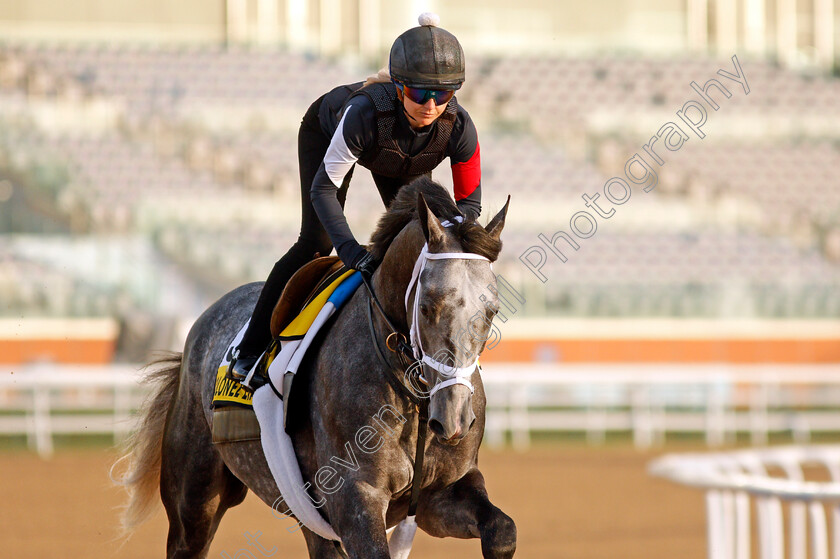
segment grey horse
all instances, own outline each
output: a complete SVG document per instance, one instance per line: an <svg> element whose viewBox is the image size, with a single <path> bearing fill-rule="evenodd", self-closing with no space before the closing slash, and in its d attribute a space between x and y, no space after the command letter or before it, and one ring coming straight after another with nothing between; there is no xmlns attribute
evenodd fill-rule
<svg viewBox="0 0 840 559"><path fill-rule="evenodd" d="M387 376L404 369L394 352L386 350L387 323L379 312L372 312L369 329L370 295L362 285L334 317L326 335L319 335L299 370L290 405L288 431L292 439L304 480L313 481L310 498L321 505L319 510L341 539L343 548L302 527L310 558L389 559L387 530L407 517L418 428L417 408ZM270 507L283 500L270 472L259 440L216 445L211 440L213 413L210 407L218 367L232 338L251 314L261 286L255 283L235 289L213 304L193 325L182 353L163 358L149 378L156 386L125 456L129 467L122 479L131 494L122 521L127 535L156 509L158 488L169 520L166 554L167 558L205 558L224 512L242 502L249 488ZM514 521L490 502L477 460L484 429L486 399L478 368L469 379L475 390L458 383L435 392L428 401L429 428L435 436L427 438L416 520L418 527L434 537L480 538L483 558L512 558L517 543ZM408 333L413 317L406 311L405 294L422 247L427 243L429 253L462 252L480 254L492 263L499 255L507 205L484 227L473 221L455 222L458 210L445 188L425 178L404 187L380 220L368 247L383 262L370 281L385 313L398 330ZM497 306L495 275L485 260L430 260L422 276L421 293L412 288L411 300L419 296L417 322L426 354L446 352L458 362L472 363L483 350ZM423 379L433 386L444 379L445 373L423 366ZM323 465L335 465L333 479L314 478ZM451 220L451 226L442 227L440 219Z"/></svg>

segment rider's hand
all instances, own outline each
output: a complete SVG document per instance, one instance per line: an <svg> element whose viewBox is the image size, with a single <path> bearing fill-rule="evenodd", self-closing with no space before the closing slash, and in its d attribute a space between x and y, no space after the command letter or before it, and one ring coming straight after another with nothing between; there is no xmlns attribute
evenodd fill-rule
<svg viewBox="0 0 840 559"><path fill-rule="evenodd" d="M369 279L371 278L374 272L380 263L379 260L374 257L373 254L365 250L351 267L360 272Z"/></svg>

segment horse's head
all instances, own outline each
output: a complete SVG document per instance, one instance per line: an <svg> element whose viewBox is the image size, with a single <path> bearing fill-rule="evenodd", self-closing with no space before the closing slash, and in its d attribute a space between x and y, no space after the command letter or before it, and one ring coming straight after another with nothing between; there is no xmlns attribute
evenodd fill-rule
<svg viewBox="0 0 840 559"><path fill-rule="evenodd" d="M501 247L499 238L504 225L508 204L484 227L472 222L461 223L447 220L442 223L427 205L423 195L419 192L417 202L417 217L426 243L415 265L414 277L406 294L407 319L416 356L422 363L422 375L428 388L426 394L429 398L429 429L442 441L455 445L468 433L476 418L472 405L473 388L471 379L476 372L477 360L491 332L492 320L498 308L496 281L491 265Z"/></svg>

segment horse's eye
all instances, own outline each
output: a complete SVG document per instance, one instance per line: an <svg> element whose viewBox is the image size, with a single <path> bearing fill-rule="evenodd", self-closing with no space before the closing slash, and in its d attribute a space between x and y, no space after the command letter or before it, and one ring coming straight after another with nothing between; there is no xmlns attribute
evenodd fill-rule
<svg viewBox="0 0 840 559"><path fill-rule="evenodd" d="M419 306L419 308L423 316L428 316L428 308L426 304L422 303Z"/></svg>

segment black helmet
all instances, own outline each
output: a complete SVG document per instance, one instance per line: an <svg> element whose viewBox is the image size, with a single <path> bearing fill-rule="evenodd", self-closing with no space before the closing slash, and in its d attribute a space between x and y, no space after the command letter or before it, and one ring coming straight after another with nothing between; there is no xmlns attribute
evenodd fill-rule
<svg viewBox="0 0 840 559"><path fill-rule="evenodd" d="M390 74L392 79L410 87L419 87L443 89L459 89L465 78L464 52L456 37L449 32L437 26L437 16L430 14L422 14L419 20L421 26L410 29L399 36L393 44L390 52L389 63Z"/></svg>

